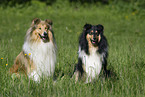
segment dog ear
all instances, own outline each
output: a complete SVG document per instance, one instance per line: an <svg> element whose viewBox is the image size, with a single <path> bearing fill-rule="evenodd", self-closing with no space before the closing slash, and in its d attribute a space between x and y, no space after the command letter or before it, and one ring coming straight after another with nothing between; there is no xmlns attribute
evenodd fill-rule
<svg viewBox="0 0 145 97"><path fill-rule="evenodd" d="M98 31L103 32L104 30L104 29L103 25L99 24L97 26Z"/></svg>
<svg viewBox="0 0 145 97"><path fill-rule="evenodd" d="M46 19L45 22L51 25L53 24L52 20L50 20Z"/></svg>
<svg viewBox="0 0 145 97"><path fill-rule="evenodd" d="M36 25L40 23L41 20L38 18L34 18L32 22L32 25Z"/></svg>
<svg viewBox="0 0 145 97"><path fill-rule="evenodd" d="M84 26L84 30L87 30L91 28L93 26L91 24L87 24L87 22Z"/></svg>

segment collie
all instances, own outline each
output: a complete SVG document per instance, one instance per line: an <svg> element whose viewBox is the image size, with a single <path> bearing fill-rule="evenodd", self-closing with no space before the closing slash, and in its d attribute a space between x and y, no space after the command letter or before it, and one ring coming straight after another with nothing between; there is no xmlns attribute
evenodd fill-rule
<svg viewBox="0 0 145 97"><path fill-rule="evenodd" d="M91 82L98 77L103 67L103 69L105 74L107 75L109 72L106 67L107 67L107 63L108 49L108 45L107 40L103 34L103 29L105 28L101 25L100 24L98 25L85 24L84 27L83 31L80 36L79 41L79 45L78 58L78 62L75 66L74 75L75 75L75 79L77 82L79 78L83 79L87 82L85 83Z"/></svg>
<svg viewBox="0 0 145 97"><path fill-rule="evenodd" d="M14 62L14 65L10 68L10 72L18 75L23 73L29 77L27 78L29 78L35 81L40 81L40 77L43 76L52 76L54 73L55 69L56 57L56 53L57 47L55 41L54 35L52 29L52 21L47 19L44 21L40 20L39 18L35 18L32 22L32 23L26 34L25 39L22 50L18 56L16 58Z"/></svg>

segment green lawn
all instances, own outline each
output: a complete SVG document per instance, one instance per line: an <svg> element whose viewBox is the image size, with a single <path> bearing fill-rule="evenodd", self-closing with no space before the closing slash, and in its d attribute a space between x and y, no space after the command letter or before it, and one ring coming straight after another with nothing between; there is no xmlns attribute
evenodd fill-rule
<svg viewBox="0 0 145 97"><path fill-rule="evenodd" d="M94 97L98 96L105 97L145 97L145 34L144 30L145 26L145 17L144 11L130 11L130 9L118 9L118 7L113 5L98 6L94 5L88 6L84 6L74 5L70 7L67 3L60 5L57 3L52 6L46 6L44 3L34 2L31 6L21 7L20 6L16 7L0 8L0 58L2 58L0 64L0 97L21 97L19 96L26 97L62 97ZM56 69L55 74L56 82L53 82L53 78L44 78L39 84L32 81L24 78L17 79L12 79L8 73L8 69L13 65L13 61L20 52L24 41L24 36L32 21L36 17L43 19L51 19L53 22L53 28L58 49ZM78 39L79 36L85 23L98 24L104 25L104 33L108 40L109 46L108 69L112 70L113 74L110 78L106 79L101 77L94 83L86 84L79 82L75 84L74 79L70 79L73 73L74 65L77 61Z"/></svg>

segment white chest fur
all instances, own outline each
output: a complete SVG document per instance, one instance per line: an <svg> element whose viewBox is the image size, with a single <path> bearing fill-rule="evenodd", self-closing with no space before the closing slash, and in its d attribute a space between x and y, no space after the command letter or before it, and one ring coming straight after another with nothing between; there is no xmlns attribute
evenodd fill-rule
<svg viewBox="0 0 145 97"><path fill-rule="evenodd" d="M27 54L31 54L30 57L30 61L31 59L36 66L34 67L36 67L34 71L32 71L29 75L28 73L30 79L31 78L33 77L34 80L37 81L39 80L39 76L46 75L44 76L49 76L53 75L54 71L55 71L56 55L56 48L53 44L52 42L44 43L43 42L30 44L29 42L25 42L23 46L23 51Z"/></svg>
<svg viewBox="0 0 145 97"><path fill-rule="evenodd" d="M85 81L89 82L87 81L91 81L91 79L95 79L95 77L99 75L102 67L102 55L100 55L99 52L98 54L96 50L98 49L94 48L93 48L89 51L91 51L89 55L87 55L84 51L84 50L81 51L80 47L79 50L79 56L82 60L83 66L84 64L84 69L87 75L87 80Z"/></svg>

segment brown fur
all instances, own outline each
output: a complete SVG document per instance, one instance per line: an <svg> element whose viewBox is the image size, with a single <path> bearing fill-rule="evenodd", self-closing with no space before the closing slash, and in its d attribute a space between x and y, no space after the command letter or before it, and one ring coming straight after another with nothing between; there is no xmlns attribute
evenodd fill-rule
<svg viewBox="0 0 145 97"><path fill-rule="evenodd" d="M28 41L33 44L34 42L37 43L35 42L40 42L41 40L40 36L39 35L39 34L43 34L44 31L48 33L48 35L49 39L45 42L53 41L51 42L54 42L52 33L51 29L52 31L51 24L52 26L52 21L47 19L48 20L42 21L40 19L36 18L32 21L32 23L26 34L25 41L27 40ZM17 75L22 74L28 75L26 74L28 74L35 69L35 65L31 59L30 58L28 54L24 54L26 53L22 50L18 56L16 58L14 62L14 65L10 68L10 72L11 74L14 73Z"/></svg>
<svg viewBox="0 0 145 97"><path fill-rule="evenodd" d="M35 20L35 18L32 22L30 29L32 29L32 32L34 33L31 33L31 31L30 32L28 31L26 35L27 37L30 33L32 34L31 35L32 36L27 38L30 38L32 42L40 42L41 38L40 38L39 34L41 34L45 31L49 33L48 34L50 40L47 41L53 41L53 36L51 31L52 29L50 24L52 24L52 21L50 20L40 21L42 20ZM37 27L36 25L37 23ZM41 27L41 31L40 29Z"/></svg>
<svg viewBox="0 0 145 97"><path fill-rule="evenodd" d="M89 52L91 52L92 49L95 49L95 48L98 49L98 46L92 44L91 40L93 40L93 35L87 34L86 38L88 42L88 46L89 46ZM77 71L74 73L74 76L75 76L75 82L77 82L79 80L80 77L82 81L85 81L86 78L86 74L84 72L83 75L80 75L80 72L79 71ZM96 39L98 39L98 43L100 42L101 39L101 36L100 35L98 37L97 34L96 35L95 37L96 37ZM85 70L85 67L84 64L82 64L83 70ZM92 31L93 32L93 31ZM96 33L97 33L97 32ZM90 40L91 39L91 40Z"/></svg>
<svg viewBox="0 0 145 97"><path fill-rule="evenodd" d="M25 73L23 74L27 75L27 73L31 71L35 68L33 64L33 63L28 56L29 55L27 55L22 51L16 58L14 62L14 64L10 69L10 73L18 73L16 74L21 73Z"/></svg>
<svg viewBox="0 0 145 97"><path fill-rule="evenodd" d="M91 35L87 34L86 38L88 42L89 50L90 52L91 48L95 48L94 47L98 49L98 46L94 46L90 40L91 38L93 41L93 35ZM96 40L97 38L99 43L101 39L101 38L100 34L98 37L96 34Z"/></svg>
<svg viewBox="0 0 145 97"><path fill-rule="evenodd" d="M85 81L86 77L86 73L85 72L81 75L79 71L75 71L74 75L72 76L75 77L75 83L79 82L77 81L80 80ZM83 67L84 69L84 64Z"/></svg>

